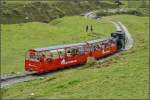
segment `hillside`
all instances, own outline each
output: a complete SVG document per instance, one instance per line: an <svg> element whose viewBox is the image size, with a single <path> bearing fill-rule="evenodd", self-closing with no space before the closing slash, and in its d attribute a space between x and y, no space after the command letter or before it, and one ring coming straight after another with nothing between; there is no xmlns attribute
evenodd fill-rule
<svg viewBox="0 0 150 100"><path fill-rule="evenodd" d="M54 19L59 18L60 18L67 15L67 16L72 15L77 15L93 10L100 8L115 8L116 6L116 4L108 2L102 2L104 1L99 2L98 0L82 0L84 1L76 0L60 0L62 1L56 0L44 1L26 0L18 1L12 0L14 1L7 0L3 0L1 6L2 4L2 8L1 23L20 23L36 21L43 22L48 22Z"/></svg>
<svg viewBox="0 0 150 100"><path fill-rule="evenodd" d="M149 99L149 88L148 84L149 80L149 63L148 58L149 58L148 54L149 48L149 32L148 28L149 22L148 23L149 17L143 17L128 15L114 15L116 16L111 16L103 18L100 22L96 22L93 20L87 21L94 24L96 28L97 33L100 33L106 36L110 32L114 31L114 27L108 23L108 20L112 20L121 21L129 30L133 37L134 41L134 46L131 50L124 52L120 55L114 57L106 62L100 63L96 63L91 66L87 65L73 69L63 70L50 75L48 78L43 78L27 82L21 83L16 84L6 88L2 88L2 98L7 98L11 99L13 98L18 99L24 98L33 99L37 98L41 99L46 98L58 98L56 99L63 98L65 99L70 98L75 99L87 98L116 99ZM12 40L6 46L8 48L3 50L8 50L9 47L10 50L5 52L10 52L10 54L13 54L15 49L11 49L17 47L22 49L18 49L16 54L20 53L20 50L23 49L21 52L25 52L25 48L42 46L40 45L46 46L50 44L47 42L53 43L59 43L63 41L61 40L59 42L54 39L52 42L48 38L48 34L56 33L55 37L58 36L58 40L62 38L59 37L64 36L67 41L76 42L75 40L80 39L77 37L80 37L82 32L79 28L75 28L78 30L74 30L73 27L83 27L84 24L77 24L80 22L88 22L80 17L64 17L66 18L56 20L48 24L42 24L44 29L40 28L41 23L36 23L37 32L34 28L34 23L21 24L7 25L2 26L3 32L1 33L6 33L8 38L5 38L2 43L6 41L7 39ZM33 32L30 30L34 30L34 33L38 33L38 34L42 33L42 36L45 36L44 41L38 41L42 39L41 36L34 38L34 35L29 35ZM19 35L15 40L10 38L14 38L10 34L16 35L21 33L20 30L22 33L26 33L27 36L23 35ZM54 25L52 33L48 25ZM12 58L7 58L9 62L10 66L14 61L9 60ZM77 18L77 20L73 22L67 20L71 19L72 20ZM63 27L66 31L64 35L58 34L64 32ZM93 37L89 37L85 35L86 39L90 39ZM70 39L71 35L75 36L74 39ZM27 37L33 40L31 42L25 37ZM17 60L24 57L17 56ZM16 27L16 30L11 29ZM59 30L56 30L58 26ZM16 60L14 64L16 66ZM72 34L76 33L76 35ZM19 39L23 41L19 41ZM5 57L5 55L2 56Z"/></svg>
<svg viewBox="0 0 150 100"><path fill-rule="evenodd" d="M113 9L117 8L117 5L114 0L73 0L60 0L62 1L56 0L51 0L47 1L43 0L38 1L34 0L2 0L1 3L1 15L0 22L3 24L11 24L18 23L35 22L43 22L48 23L48 22L57 18L61 18L64 16L80 15L81 14L94 10L100 10L100 11L109 9ZM121 6L120 4L120 8L128 8L129 10L131 9L129 8L134 8L134 11L141 13L148 16L149 10L149 4L148 0L140 0L136 1L136 0L129 1L125 0L121 0L122 4ZM133 14L132 9L128 12L132 14ZM106 14L109 15L109 14L110 13Z"/></svg>
<svg viewBox="0 0 150 100"><path fill-rule="evenodd" d="M105 37L109 35L110 35L111 32L115 31L115 27L110 23L108 21L104 21L98 22L96 20L90 19L86 19L83 17L77 16L69 17L65 17L54 20L49 23L32 22L28 23L18 24L10 24L2 25L1 40L2 45L1 52L2 50L1 58L2 56L1 63L1 73L3 74L22 72L24 71L24 65L25 53L26 53L28 49L34 48L45 47L58 44L57 45L73 43L77 43L83 41L99 38ZM94 34L90 33L89 34L85 32L85 29L86 25L90 25L92 24L94 28ZM107 30L108 25L109 26L109 30Z"/></svg>

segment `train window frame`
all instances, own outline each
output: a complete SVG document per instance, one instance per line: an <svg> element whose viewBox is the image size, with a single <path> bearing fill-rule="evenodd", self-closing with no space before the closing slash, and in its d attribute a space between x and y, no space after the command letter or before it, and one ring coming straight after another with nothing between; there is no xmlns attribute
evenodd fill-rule
<svg viewBox="0 0 150 100"><path fill-rule="evenodd" d="M97 46L98 45L99 46L98 50L102 50L101 42L98 42Z"/></svg>
<svg viewBox="0 0 150 100"><path fill-rule="evenodd" d="M66 55L65 49L63 48L59 49L57 49L58 53L60 58L64 58Z"/></svg>
<svg viewBox="0 0 150 100"><path fill-rule="evenodd" d="M51 56L53 60L58 59L59 59L59 55L57 50L50 50Z"/></svg>
<svg viewBox="0 0 150 100"><path fill-rule="evenodd" d="M26 54L26 58L24 59L31 61L39 62L40 60L39 52L34 52L28 51ZM33 59L32 57L31 59L31 53L35 54L34 55Z"/></svg>
<svg viewBox="0 0 150 100"><path fill-rule="evenodd" d="M85 54L85 50L84 46L81 46L78 48L79 52L80 55L84 55Z"/></svg>
<svg viewBox="0 0 150 100"><path fill-rule="evenodd" d="M71 57L71 53L70 49L72 48L65 48L66 55L67 57ZM68 49L69 49L69 50L68 51Z"/></svg>
<svg viewBox="0 0 150 100"><path fill-rule="evenodd" d="M92 44L92 49L93 51L98 50L100 50L100 47L98 42Z"/></svg>
<svg viewBox="0 0 150 100"><path fill-rule="evenodd" d="M66 53L67 58L68 57L72 57L80 54L79 52L79 48L77 47L69 47L65 49ZM73 53L72 49L73 50L77 50L77 53ZM69 53L67 52L70 51ZM69 49L69 50L68 51L68 49Z"/></svg>
<svg viewBox="0 0 150 100"><path fill-rule="evenodd" d="M116 43L114 39L112 39L110 40L111 44L111 47L114 47Z"/></svg>
<svg viewBox="0 0 150 100"><path fill-rule="evenodd" d="M46 62L47 61L51 61L53 58L50 50L46 50L45 53Z"/></svg>
<svg viewBox="0 0 150 100"><path fill-rule="evenodd" d="M89 46L85 45L84 47L83 45L84 51L84 53L87 54L91 51L90 50Z"/></svg>

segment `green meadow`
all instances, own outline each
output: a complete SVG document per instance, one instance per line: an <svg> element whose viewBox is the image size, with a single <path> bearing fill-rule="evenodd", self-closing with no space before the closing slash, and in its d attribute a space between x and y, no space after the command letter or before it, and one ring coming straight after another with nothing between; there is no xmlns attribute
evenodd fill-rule
<svg viewBox="0 0 150 100"><path fill-rule="evenodd" d="M2 99L23 99L21 98L29 99L37 99L52 98L58 99L62 98L67 99L91 98L110 99L149 99L149 51L149 30L149 26L148 17L143 17L128 15L116 15L114 16L110 16L103 18L100 22L90 19L85 19L82 17L74 16L76 17L63 17L65 18L55 20L47 24L34 22L30 23L22 24L2 25L2 73L8 73L12 72L23 71L23 64L25 53L29 48L42 47L48 46L56 44L60 44L73 43L92 39L104 37L108 36L111 32L115 31L115 27L107 20L121 21L128 29L132 36L134 40L134 44L133 48L129 50L124 52L117 56L113 56L112 58L105 62L101 63L94 63L90 66L87 64L77 68L64 70L55 73L46 78L20 83L2 89ZM85 33L85 24L93 24L95 33ZM95 34L97 35L95 38Z"/></svg>
<svg viewBox="0 0 150 100"><path fill-rule="evenodd" d="M19 72L23 72L24 70L24 61L26 52L30 49L33 48L47 47L53 45L57 45L82 42L89 40L105 37L110 35L111 32L115 31L115 28L110 22L103 20L99 22L93 19L86 19L83 17L78 16L74 16L72 17L66 17L54 20L49 23L32 22L28 23L16 24L8 24L2 25L1 30L2 28L1 35L1 42L2 46L1 51L1 73L4 74L14 73ZM85 30L86 25L93 25L94 29L94 33L89 33L91 32L86 33Z"/></svg>

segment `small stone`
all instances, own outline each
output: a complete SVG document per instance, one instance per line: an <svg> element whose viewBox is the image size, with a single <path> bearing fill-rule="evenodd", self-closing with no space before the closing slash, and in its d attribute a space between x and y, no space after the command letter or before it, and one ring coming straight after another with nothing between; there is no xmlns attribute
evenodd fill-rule
<svg viewBox="0 0 150 100"><path fill-rule="evenodd" d="M34 93L31 93L31 96L34 96Z"/></svg>
<svg viewBox="0 0 150 100"><path fill-rule="evenodd" d="M20 72L15 73L18 74L20 74Z"/></svg>

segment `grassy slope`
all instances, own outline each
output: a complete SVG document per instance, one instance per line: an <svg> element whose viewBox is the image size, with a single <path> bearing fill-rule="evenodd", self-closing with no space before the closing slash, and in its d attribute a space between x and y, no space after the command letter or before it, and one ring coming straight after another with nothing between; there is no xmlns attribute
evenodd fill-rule
<svg viewBox="0 0 150 100"><path fill-rule="evenodd" d="M122 21L128 28L130 32L131 32L135 42L134 46L131 50L127 51L122 54L118 56L114 57L106 62L93 65L94 66L88 67L84 66L79 68L61 71L62 72L55 73L48 78L44 79L31 81L32 82L19 83L8 88L6 88L2 90L3 92L2 96L5 98L31 98L30 94L33 93L35 94L35 97L44 98L108 98L124 98L137 99L135 98L142 99L147 99L148 97L148 73L149 75L148 68L148 17L142 17L123 15L119 15L115 16L110 16L105 19L109 19L113 18L113 19Z"/></svg>
<svg viewBox="0 0 150 100"><path fill-rule="evenodd" d="M11 23L15 23L32 22L36 21L41 22L47 22L57 18L62 18L63 16L67 16L78 15L86 12L90 10L94 10L100 8L112 8L116 7L116 5L112 3L101 2L100 4L95 1L97 0L88 0L84 1L76 0L78 1L72 0L67 1L65 0L46 0L48 1L43 0L39 1L35 0L24 0L26 1L21 0L21 1L16 0L10 1L12 0L3 0L2 5L2 10L1 23L6 23L4 24Z"/></svg>
<svg viewBox="0 0 150 100"><path fill-rule="evenodd" d="M77 16L73 17L65 17L61 19L58 19L53 21L48 24L36 22L22 24L2 25L2 51L2 55L1 69L1 73L9 73L13 72L24 71L24 60L26 51L31 48L44 47L56 44L65 44L79 42L88 40L98 38L93 35L85 33L85 26L88 24L92 24L96 33L100 37L104 36L115 30L115 27L111 24L106 21L102 21L101 23L97 22L95 20L87 19L83 18L85 17L80 17ZM108 31L108 27L110 28Z"/></svg>

